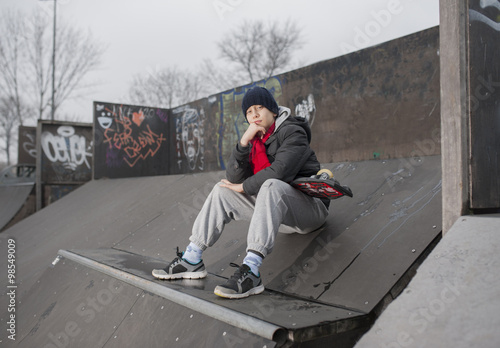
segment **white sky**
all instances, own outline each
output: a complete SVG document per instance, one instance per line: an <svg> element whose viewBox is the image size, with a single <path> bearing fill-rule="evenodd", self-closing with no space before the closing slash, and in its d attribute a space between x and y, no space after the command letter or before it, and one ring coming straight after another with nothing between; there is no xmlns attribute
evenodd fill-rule
<svg viewBox="0 0 500 348"><path fill-rule="evenodd" d="M174 66L195 71L205 58L217 59L216 43L226 33L247 19L281 20L292 19L303 28L305 43L297 58L309 65L316 62L329 59L344 54L343 48L360 49L435 26L439 24L439 0L266 0L57 0L57 20L68 22L92 32L95 37L106 45L107 49L104 55L100 69L89 76L89 80L98 83L85 97L66 102L62 109L68 114L78 115L81 122L92 122L92 101L124 102L133 75L140 73L148 74L162 67ZM43 11L51 15L53 10L53 1L27 0L0 0L0 10L7 7Z"/></svg>

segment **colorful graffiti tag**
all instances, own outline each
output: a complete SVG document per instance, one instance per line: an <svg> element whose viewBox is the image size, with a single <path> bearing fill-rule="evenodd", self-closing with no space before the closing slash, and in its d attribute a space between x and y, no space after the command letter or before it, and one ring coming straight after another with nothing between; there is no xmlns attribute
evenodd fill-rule
<svg viewBox="0 0 500 348"><path fill-rule="evenodd" d="M156 174L168 174L168 165L166 160L162 163L152 163L157 160L162 161L163 157L157 158L158 154L163 147L167 150L168 118L169 111L162 109L147 107L95 102L94 111L96 131L96 158L100 159L106 168L106 176L116 177L129 176L136 170L138 174L142 172L146 166L158 171ZM99 178L101 172L99 168L97 174Z"/></svg>

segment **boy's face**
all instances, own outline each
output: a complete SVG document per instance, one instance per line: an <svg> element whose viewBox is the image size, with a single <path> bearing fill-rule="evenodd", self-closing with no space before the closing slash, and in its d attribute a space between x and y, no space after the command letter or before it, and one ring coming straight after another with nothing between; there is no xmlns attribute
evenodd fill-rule
<svg viewBox="0 0 500 348"><path fill-rule="evenodd" d="M246 116L247 119L250 124L254 123L261 126L265 128L266 132L270 128L275 121L275 114L265 107L261 105L254 105L247 109Z"/></svg>

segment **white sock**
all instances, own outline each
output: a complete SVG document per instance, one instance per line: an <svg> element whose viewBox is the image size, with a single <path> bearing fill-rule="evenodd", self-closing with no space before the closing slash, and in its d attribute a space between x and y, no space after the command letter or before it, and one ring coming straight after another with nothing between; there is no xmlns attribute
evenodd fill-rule
<svg viewBox="0 0 500 348"><path fill-rule="evenodd" d="M252 273L256 275L256 276L260 276L259 269L262 264L263 258L256 254L249 251L243 261L243 263L250 267Z"/></svg>
<svg viewBox="0 0 500 348"><path fill-rule="evenodd" d="M183 254L183 258L187 261L192 264L196 264L200 262L202 260L202 256L203 250L198 247L198 246L191 242L187 247L185 253Z"/></svg>

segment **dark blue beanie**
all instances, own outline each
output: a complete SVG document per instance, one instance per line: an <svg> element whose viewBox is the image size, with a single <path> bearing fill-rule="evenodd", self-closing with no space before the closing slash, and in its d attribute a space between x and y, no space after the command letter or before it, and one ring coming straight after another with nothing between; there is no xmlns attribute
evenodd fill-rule
<svg viewBox="0 0 500 348"><path fill-rule="evenodd" d="M279 108L277 103L274 98L268 90L262 87L255 87L249 90L248 90L243 99L242 104L242 108L243 114L246 118L246 113L249 108L254 105L261 105L265 107L272 112L279 115Z"/></svg>

